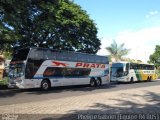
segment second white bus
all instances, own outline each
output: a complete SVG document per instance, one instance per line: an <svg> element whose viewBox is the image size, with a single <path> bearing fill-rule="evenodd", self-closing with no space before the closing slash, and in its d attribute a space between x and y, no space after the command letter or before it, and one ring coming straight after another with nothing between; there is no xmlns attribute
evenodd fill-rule
<svg viewBox="0 0 160 120"><path fill-rule="evenodd" d="M135 81L148 81L155 80L157 76L156 77L155 68L153 64L142 64L138 63L124 62L115 62L117 63L113 63L111 69L111 77L110 81L117 82L128 82L133 83Z"/></svg>

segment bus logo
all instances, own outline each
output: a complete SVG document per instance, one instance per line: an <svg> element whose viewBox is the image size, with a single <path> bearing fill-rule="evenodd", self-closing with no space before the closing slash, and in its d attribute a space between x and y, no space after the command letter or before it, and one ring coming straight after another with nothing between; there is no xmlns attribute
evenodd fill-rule
<svg viewBox="0 0 160 120"><path fill-rule="evenodd" d="M78 62L77 64L76 62L76 67L90 68L105 68L106 67L105 64L101 64L93 63L86 63Z"/></svg>
<svg viewBox="0 0 160 120"><path fill-rule="evenodd" d="M67 67L68 65L68 64L61 62L55 61L51 62L53 63L53 66L58 66Z"/></svg>

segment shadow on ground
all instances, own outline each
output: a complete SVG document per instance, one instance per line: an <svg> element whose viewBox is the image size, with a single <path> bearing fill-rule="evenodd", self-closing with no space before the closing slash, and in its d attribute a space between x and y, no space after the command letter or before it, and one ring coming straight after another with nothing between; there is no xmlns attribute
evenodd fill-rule
<svg viewBox="0 0 160 120"><path fill-rule="evenodd" d="M39 94L37 95L45 94L56 93L60 93L66 91L79 91L83 92L81 91L85 92L94 91L98 89L101 90L108 90L105 92L112 90L113 90L113 88L123 89L126 90L124 89L137 88L151 86L153 86L160 85L160 81L153 81L149 83L148 82L140 81L142 82L138 82L132 83L133 84L127 82L119 83L114 82L104 85L96 87L91 87L88 85L81 85L73 86L57 87L51 88L50 90L46 91L44 91L40 89L35 89L21 90L25 92L26 90L28 93L29 94Z"/></svg>
<svg viewBox="0 0 160 120"><path fill-rule="evenodd" d="M34 96L34 94L39 95L47 94L60 93L70 91L72 92L73 91L87 92L94 91L100 89L98 90L103 90L110 89L116 87L116 84L107 84L105 85L104 85L96 87L91 87L88 85L83 85L73 86L57 87L51 88L50 90L44 91L40 89L36 88L30 89L6 89L8 88L1 90L0 91L0 98L3 97L3 98L6 97L11 97L17 94L25 93L29 94L33 94Z"/></svg>
<svg viewBox="0 0 160 120"><path fill-rule="evenodd" d="M8 89L7 86L3 86L3 88L0 87L0 98L3 97L1 98L8 97L12 97L17 94L22 94L20 93L35 95L33 94L37 95L50 94L66 92L72 91L76 92L74 91L85 92L93 92L97 90L101 90L105 92L115 91L120 90L124 90L134 88L134 89L137 88L150 86L159 85L160 83L160 81L154 81L149 83L147 82L136 82L132 84L128 83L112 83L104 85L97 87L91 87L88 85L69 86L61 87L54 87L47 91L44 91L40 89L34 89L36 88L32 89Z"/></svg>
<svg viewBox="0 0 160 120"><path fill-rule="evenodd" d="M8 89L7 85L0 85L0 90L4 90Z"/></svg>
<svg viewBox="0 0 160 120"><path fill-rule="evenodd" d="M40 89L34 89L36 90L29 93L31 94L43 94L56 93L60 93L66 91L79 91L83 92L81 91L85 92L94 91L100 89L98 90L103 90L104 88L104 90L113 88L117 86L116 84L108 84L104 85L96 87L91 87L88 85L82 85L70 86L66 86L51 88L50 90L46 91L44 91Z"/></svg>
<svg viewBox="0 0 160 120"><path fill-rule="evenodd" d="M159 120L159 118L158 114L160 110L160 94L154 94L156 93L146 91L146 94L144 95L139 95L135 94L131 97L138 97L142 99L145 99L146 103L147 104L141 104L136 101L136 102L131 101L122 99L111 99L119 102L113 106L108 105L99 103L96 103L92 106L90 106L90 109L86 110L77 110L69 111L73 113L71 114L70 114L59 116L57 114L57 118L56 116L52 117L52 115L48 115L48 117L44 117L40 119L43 120L103 120L101 119L108 120L118 120L116 119L123 120L129 120L132 118L124 119L127 117L124 115L131 115L128 117L133 117L132 120L154 120Z"/></svg>

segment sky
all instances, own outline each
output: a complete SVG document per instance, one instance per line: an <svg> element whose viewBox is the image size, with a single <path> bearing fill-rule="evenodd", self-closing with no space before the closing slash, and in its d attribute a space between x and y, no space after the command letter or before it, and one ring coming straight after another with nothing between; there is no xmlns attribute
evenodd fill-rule
<svg viewBox="0 0 160 120"><path fill-rule="evenodd" d="M125 44L124 47L130 50L129 54L124 57L139 60L143 60L141 61L146 62L149 60L149 56L154 53L155 47L156 45L160 45L160 0L73 0L74 2L75 3L81 6L83 10L85 10L92 20L96 23L96 27L98 28L98 38L100 38L101 42L101 48L98 52L97 54L100 55L109 55L108 51L105 48L108 46L115 40L118 44L119 45L123 43Z"/></svg>

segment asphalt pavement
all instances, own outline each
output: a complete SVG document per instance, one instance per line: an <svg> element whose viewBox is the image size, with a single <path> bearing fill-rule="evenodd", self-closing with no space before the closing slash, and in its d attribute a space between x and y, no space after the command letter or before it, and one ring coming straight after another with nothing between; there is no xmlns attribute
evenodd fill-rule
<svg viewBox="0 0 160 120"><path fill-rule="evenodd" d="M159 114L160 108L160 81L158 80L153 82L143 82L131 84L112 84L104 86L93 88L86 86L78 86L66 87L54 88L49 91L32 90L1 90L0 104L0 119L6 120L8 117L13 119L20 120L107 120L105 119L112 120L160 120L160 112Z"/></svg>
<svg viewBox="0 0 160 120"><path fill-rule="evenodd" d="M64 98L74 96L88 95L90 94L101 93L117 91L124 90L134 89L144 87L155 86L160 85L160 80L154 80L156 81L148 82L137 82L132 84L128 83L118 83L120 84L115 83L107 84L99 87L81 86L74 86L60 87L52 88L51 90L47 91L43 91L39 89L27 89L23 90L17 89L6 89L0 90L0 105L7 105L21 103L34 102L38 101L42 101L46 100Z"/></svg>

